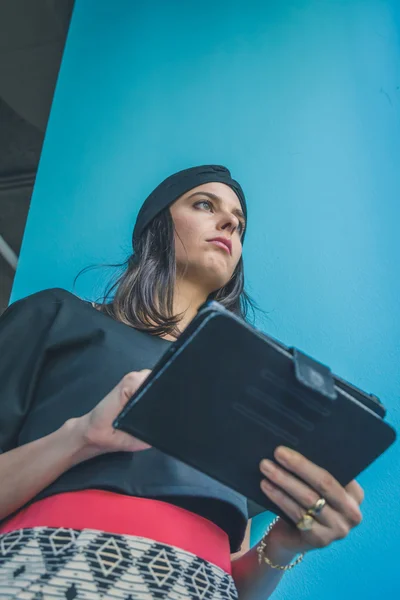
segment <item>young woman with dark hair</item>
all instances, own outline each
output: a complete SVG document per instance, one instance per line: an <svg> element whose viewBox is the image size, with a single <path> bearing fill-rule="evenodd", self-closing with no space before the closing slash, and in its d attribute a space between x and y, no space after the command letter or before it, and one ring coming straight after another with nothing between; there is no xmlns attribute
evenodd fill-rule
<svg viewBox="0 0 400 600"><path fill-rule="evenodd" d="M169 177L149 196L138 215L133 238L133 252L118 279L109 288L101 302L87 302L62 289L47 289L12 304L0 320L0 482L0 598L37 600L56 597L70 599L222 599L246 598L258 586L262 598L269 597L285 571L299 563L304 553L345 537L361 520L362 488L354 481L344 489L332 476L305 458L280 446L275 452L279 466L263 461L260 467L260 484L266 495L279 505L294 524L277 519L257 548L249 549L249 514L247 500L229 488L123 432L114 430L111 423L160 357L194 317L200 305L212 297L245 319L251 302L244 290L242 248L248 211L242 189L225 168L211 165L189 169ZM204 356L204 370L213 369Z"/></svg>

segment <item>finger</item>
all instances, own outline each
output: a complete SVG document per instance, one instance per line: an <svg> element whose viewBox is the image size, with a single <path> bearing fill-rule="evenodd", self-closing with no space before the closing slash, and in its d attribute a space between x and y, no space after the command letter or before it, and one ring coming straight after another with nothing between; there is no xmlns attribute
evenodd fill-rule
<svg viewBox="0 0 400 600"><path fill-rule="evenodd" d="M134 385L138 385L137 384L142 382L148 377L151 372L151 370L147 369L142 369L144 370L137 371L133 371L126 374L122 380L123 381L129 382Z"/></svg>
<svg viewBox="0 0 400 600"><path fill-rule="evenodd" d="M127 404L141 386L141 382L145 380L140 377L139 373L131 373L126 376L123 379L120 383L118 398L119 409L122 410Z"/></svg>
<svg viewBox="0 0 400 600"><path fill-rule="evenodd" d="M357 503L354 499L329 472L313 463L297 452L288 448L280 446L275 451L274 455L280 464L303 480L331 505L334 509L342 515L352 524L358 524L361 519L361 515L359 507Z"/></svg>
<svg viewBox="0 0 400 600"><path fill-rule="evenodd" d="M294 524L297 524L304 515L304 509L292 498L287 495L284 491L279 489L275 485L264 480L261 483L261 488L266 495L289 517ZM310 545L314 547L323 547L333 540L333 531L324 526L315 519L311 530L307 531L302 531L301 533Z"/></svg>
<svg viewBox="0 0 400 600"><path fill-rule="evenodd" d="M283 510L288 517L292 520L294 524L297 524L304 515L304 510L294 499L287 495L284 491L273 484L273 483L263 479L261 482L261 488L266 495L279 507Z"/></svg>
<svg viewBox="0 0 400 600"><path fill-rule="evenodd" d="M345 489L350 496L352 496L356 501L359 506L360 506L364 499L364 491L362 487L360 486L356 480L352 480L345 488Z"/></svg>
<svg viewBox="0 0 400 600"><path fill-rule="evenodd" d="M283 491L294 500L301 509L301 517L308 510L315 505L320 496L316 491L311 488L292 474L276 465L271 461L267 460L263 460L260 466L262 473L276 486ZM323 525L328 526L334 521L333 510L327 503L320 514L313 517Z"/></svg>
<svg viewBox="0 0 400 600"><path fill-rule="evenodd" d="M144 379L148 377L150 375L151 371L150 369L143 369L139 371L138 372L138 373L143 375Z"/></svg>
<svg viewBox="0 0 400 600"><path fill-rule="evenodd" d="M124 394L132 396L147 378L152 371L145 369L144 370L131 372L124 376L120 383L122 389Z"/></svg>
<svg viewBox="0 0 400 600"><path fill-rule="evenodd" d="M322 496L331 504L333 508L341 509L346 500L346 491L333 476L324 469L316 465L299 453L291 449L280 446L275 450L274 455L279 464L289 471L295 474L305 482L321 496Z"/></svg>

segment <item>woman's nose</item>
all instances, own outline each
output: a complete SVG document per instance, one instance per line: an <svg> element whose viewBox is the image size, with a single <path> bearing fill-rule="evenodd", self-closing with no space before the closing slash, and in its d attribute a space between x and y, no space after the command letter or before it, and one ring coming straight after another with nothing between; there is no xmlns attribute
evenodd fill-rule
<svg viewBox="0 0 400 600"><path fill-rule="evenodd" d="M239 221L236 217L232 216L230 217L225 219L222 224L221 229L223 230L227 230L231 233L234 233L238 227L239 223Z"/></svg>

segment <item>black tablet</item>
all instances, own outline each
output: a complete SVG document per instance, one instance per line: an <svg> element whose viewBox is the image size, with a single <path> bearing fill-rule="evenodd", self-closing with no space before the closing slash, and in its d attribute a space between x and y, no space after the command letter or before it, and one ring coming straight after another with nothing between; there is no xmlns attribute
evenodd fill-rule
<svg viewBox="0 0 400 600"><path fill-rule="evenodd" d="M156 365L151 374L114 422L114 427L129 433L230 487L261 507L287 518L261 491L259 463L264 458L274 459L273 454L277 445L284 445L294 449L331 473L342 485L346 485L377 458L395 441L396 432L384 419L386 410L380 401L331 373L330 369L297 350L289 348L253 328L214 301L204 306L189 326Z"/></svg>

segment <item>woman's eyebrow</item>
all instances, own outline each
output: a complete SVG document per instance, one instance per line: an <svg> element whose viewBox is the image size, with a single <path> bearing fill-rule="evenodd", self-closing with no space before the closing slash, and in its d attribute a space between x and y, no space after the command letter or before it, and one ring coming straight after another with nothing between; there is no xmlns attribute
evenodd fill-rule
<svg viewBox="0 0 400 600"><path fill-rule="evenodd" d="M221 198L217 195L213 193L204 191L197 191L188 196L188 200L196 196L205 196L212 200L216 201L216 202L220 203L222 202ZM243 212L240 208L236 208L231 211L231 212L240 218L244 221L245 221L245 217Z"/></svg>

